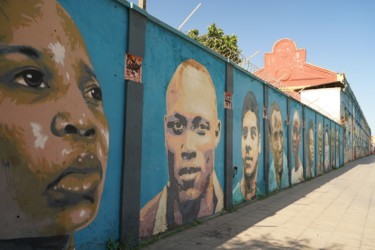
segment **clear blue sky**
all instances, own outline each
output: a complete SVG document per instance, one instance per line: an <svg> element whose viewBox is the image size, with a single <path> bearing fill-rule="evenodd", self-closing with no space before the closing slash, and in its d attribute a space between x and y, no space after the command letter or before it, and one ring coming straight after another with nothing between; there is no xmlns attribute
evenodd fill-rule
<svg viewBox="0 0 375 250"><path fill-rule="evenodd" d="M375 134L375 37L375 0L369 0L260 0L239 0L235 1L213 0L147 0L147 12L171 26L177 29L184 20L201 1L202 5L182 28L182 32L186 33L191 29L197 28L201 34L206 33L208 26L214 22L228 34L235 34L238 38L238 45L244 55L248 57L258 50L261 52L250 61L259 67L263 67L263 57L265 52L271 52L273 44L281 38L289 38L295 41L298 48L305 48L307 52L307 62L338 73L344 73L359 103L373 134ZM133 0L131 2L138 4L138 0Z"/></svg>

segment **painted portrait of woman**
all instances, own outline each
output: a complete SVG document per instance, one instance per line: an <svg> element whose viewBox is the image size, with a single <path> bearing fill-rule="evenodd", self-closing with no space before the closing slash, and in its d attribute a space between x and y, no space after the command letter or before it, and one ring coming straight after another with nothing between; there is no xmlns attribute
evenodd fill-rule
<svg viewBox="0 0 375 250"><path fill-rule="evenodd" d="M0 249L21 249L26 248L61 249L70 248L75 243L72 236L74 232L87 226L96 216L99 206L104 183L108 157L109 129L102 105L102 97L101 90L83 40L80 33L71 18L57 2L52 0L39 0L22 2L22 9L19 1L2 1L0 3L0 168Z"/></svg>

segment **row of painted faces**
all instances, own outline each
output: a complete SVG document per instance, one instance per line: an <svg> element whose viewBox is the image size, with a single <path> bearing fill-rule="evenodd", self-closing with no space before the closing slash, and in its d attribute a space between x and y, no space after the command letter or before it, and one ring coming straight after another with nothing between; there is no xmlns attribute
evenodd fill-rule
<svg viewBox="0 0 375 250"><path fill-rule="evenodd" d="M57 244L72 244L72 236L75 231L85 227L94 219L97 213L103 188L107 162L109 137L107 121L103 111L101 91L81 35L71 18L56 1L36 0L25 3L25 8L21 8L13 1L5 1L0 4L0 107L0 196L2 201L0 205L0 240L16 239L15 244L21 244L19 239L40 237L49 242L53 236ZM221 136L221 122L218 118L215 88L209 73L205 67L193 60L186 60L179 65L169 83L166 96L166 113L164 120L166 150L170 180L161 191L141 209L140 236L145 237L162 232L174 226L188 223L194 219L213 214L223 209L223 193L214 169L214 153ZM242 154L244 169L244 179L239 188L240 195L247 199L253 197L256 184L248 180L255 180L261 141L255 96L250 91L244 101L242 137ZM271 130L270 142L274 161L275 183L279 181L280 166L284 159L282 137L283 137L281 112L275 103L270 112Z"/></svg>
<svg viewBox="0 0 375 250"><path fill-rule="evenodd" d="M190 59L181 63L177 68L168 85L166 96L166 114L164 118L165 138L169 175L169 181L159 193L154 197L141 209L140 220L140 232L141 238L160 233L176 226L185 224L201 217L211 215L223 209L223 193L216 175L214 165L214 153L220 139L221 123L218 118L215 88L210 75L206 68L198 62ZM256 196L257 184L258 161L261 151L262 140L260 125L258 104L254 94L250 90L245 96L243 103L241 124L241 149L243 177L233 190L233 197L235 204L245 199L251 199ZM268 175L270 191L289 186L289 171L284 148L284 138L286 134L282 112L277 102L273 102L270 107L269 122L270 120L269 141L272 158ZM301 131L301 120L300 113L297 109L293 114L291 139L292 143L294 163L291 168L292 184L304 180L303 167L300 155ZM309 158L308 170L311 177L315 174L314 163L315 156L314 151L315 146L313 126L309 126L307 134ZM317 157L321 163L323 146L323 134L322 123L318 123L317 129L319 153ZM326 162L325 167L327 172L330 167L329 134L328 125L325 137ZM317 164L318 174L322 174L321 165ZM335 148L335 140L331 139L332 148ZM338 139L336 145L338 149Z"/></svg>
<svg viewBox="0 0 375 250"><path fill-rule="evenodd" d="M270 192L289 186L289 171L291 171L291 183L295 184L303 181L305 177L310 178L316 175L320 175L325 171L329 171L331 167L339 166L340 149L339 144L340 139L339 134L339 129L332 126L331 133L327 123L325 127L324 142L323 146L323 127L322 122L314 123L311 118L308 122L305 139L306 143L306 158L307 167L305 170L301 158L301 135L302 137L300 111L295 109L292 116L291 135L291 147L292 151L290 164L289 168L285 152L284 143L286 134L283 124L285 125L282 113L277 102L273 102L270 107L269 126L269 140L271 161L268 174L268 187ZM251 92L248 92L244 99L242 113L242 138L241 143L242 167L243 171L241 181L234 187L233 194L233 202L238 203L244 200L249 200L254 198L257 194L257 190L263 190L266 188L257 186L257 180L258 176L257 171L264 166L258 166L258 160L261 153L261 138L259 125L258 106L255 95ZM317 134L317 142L318 152L315 156L315 134ZM323 165L323 149L325 152Z"/></svg>
<svg viewBox="0 0 375 250"><path fill-rule="evenodd" d="M307 130L305 138L306 146L306 162L307 166L305 176L308 178L321 174L325 171L329 171L331 167L340 166L340 135L338 126L335 130L334 125L332 125L330 133L329 124L326 124L324 129L321 121L314 125L313 118L307 121ZM291 169L292 169L291 176L291 183L294 184L304 180L303 167L300 157L298 153L300 141L301 141L300 135L300 121L298 111L295 111L293 118L292 139L293 159ZM317 145L318 151L316 156L315 154L315 133L317 137ZM282 168L280 166L275 168L279 170L279 175L282 175ZM287 182L281 187L288 186ZM278 187L280 187L280 183L278 181ZM298 134L294 133L298 130Z"/></svg>

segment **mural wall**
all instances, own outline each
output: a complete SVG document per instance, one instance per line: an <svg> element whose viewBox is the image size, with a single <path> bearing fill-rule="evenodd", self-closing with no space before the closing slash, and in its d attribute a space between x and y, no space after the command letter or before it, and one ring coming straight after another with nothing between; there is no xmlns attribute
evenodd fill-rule
<svg viewBox="0 0 375 250"><path fill-rule="evenodd" d="M371 150L370 147L371 133L370 129L354 95L349 86L345 91L341 93L341 123L344 127L344 157L345 163L353 160L357 158L362 157L369 154Z"/></svg>
<svg viewBox="0 0 375 250"><path fill-rule="evenodd" d="M227 200L232 205L256 199L325 173L351 160L368 154L370 132L357 106L343 93L343 126L305 106L266 83L140 10L126 1L80 0L33 0L20 4L16 1L0 1L0 249L47 248L105 249L107 240L122 240L134 246L144 239L223 211ZM128 101L135 88L142 98ZM135 136L134 129L139 129L141 136ZM142 107L139 113L134 114L137 107ZM233 88L228 88L228 82L233 82Z"/></svg>

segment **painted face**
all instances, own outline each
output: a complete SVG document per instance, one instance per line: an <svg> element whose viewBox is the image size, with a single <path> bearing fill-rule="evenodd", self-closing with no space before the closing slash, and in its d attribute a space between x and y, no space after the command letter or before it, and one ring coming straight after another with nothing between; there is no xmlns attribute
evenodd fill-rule
<svg viewBox="0 0 375 250"><path fill-rule="evenodd" d="M68 234L89 224L97 214L103 187L108 151L108 126L102 107L101 91L82 39L79 32L70 18L61 7L53 1L46 0L35 3L29 1L24 3L24 8L10 4L7 12L10 18L3 20L0 16L0 186L0 234L3 239L46 236ZM21 8L24 12L19 14Z"/></svg>
<svg viewBox="0 0 375 250"><path fill-rule="evenodd" d="M273 111L271 115L271 137L270 135L272 154L273 152L275 171L280 172L283 168L283 151L284 147L283 134L282 117L280 111Z"/></svg>
<svg viewBox="0 0 375 250"><path fill-rule="evenodd" d="M333 126L331 129L331 163L333 167L335 163L334 161L335 147L335 132Z"/></svg>
<svg viewBox="0 0 375 250"><path fill-rule="evenodd" d="M299 153L300 135L300 120L298 111L295 111L294 115L293 116L292 137L293 153L295 158L297 158Z"/></svg>
<svg viewBox="0 0 375 250"><path fill-rule="evenodd" d="M258 157L260 152L260 136L257 125L257 117L254 112L247 111L244 116L242 126L242 133L241 148L242 158L244 170L244 175L251 176L256 173L258 161Z"/></svg>
<svg viewBox="0 0 375 250"><path fill-rule="evenodd" d="M314 139L313 130L311 129L310 128L308 134L309 138L308 153L309 166L312 166L314 161Z"/></svg>
<svg viewBox="0 0 375 250"><path fill-rule="evenodd" d="M165 117L165 137L171 183L178 188L180 201L193 200L200 198L211 183L211 178L214 166L214 150L219 141L220 135L220 122L217 118L216 96L214 87L207 72L196 67L203 67L191 59L189 64L186 63L178 67L171 81L167 91L167 113Z"/></svg>
<svg viewBox="0 0 375 250"><path fill-rule="evenodd" d="M337 158L339 155L339 149L340 151L339 146L339 133L337 129L336 134L336 154Z"/></svg>
<svg viewBox="0 0 375 250"><path fill-rule="evenodd" d="M322 155L323 146L322 141L323 143L323 137L322 139L323 135L321 122L320 124L319 122L318 129L318 150L320 158Z"/></svg>
<svg viewBox="0 0 375 250"><path fill-rule="evenodd" d="M329 140L328 133L326 130L325 135L325 156L327 160L329 157Z"/></svg>

